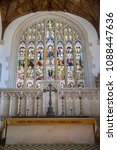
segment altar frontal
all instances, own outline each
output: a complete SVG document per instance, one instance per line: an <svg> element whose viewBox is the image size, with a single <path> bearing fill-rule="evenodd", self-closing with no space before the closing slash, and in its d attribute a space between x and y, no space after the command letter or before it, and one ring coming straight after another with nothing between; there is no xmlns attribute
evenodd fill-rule
<svg viewBox="0 0 117 150"><path fill-rule="evenodd" d="M10 118L6 119L6 144L66 144L70 143L73 144L84 143L91 144L95 143L96 134L97 130L97 124L95 119L93 118Z"/></svg>

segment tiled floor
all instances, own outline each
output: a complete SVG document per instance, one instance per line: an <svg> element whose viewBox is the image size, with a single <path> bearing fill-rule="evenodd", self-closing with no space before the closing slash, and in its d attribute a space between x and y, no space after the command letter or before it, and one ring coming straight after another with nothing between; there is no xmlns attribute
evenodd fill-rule
<svg viewBox="0 0 117 150"><path fill-rule="evenodd" d="M5 140L0 140L0 150L100 150L100 145L98 144L93 145L83 144L67 144L69 145L65 144L61 144L45 145L41 144L43 145L4 145L5 141L4 143Z"/></svg>
<svg viewBox="0 0 117 150"><path fill-rule="evenodd" d="M98 145L85 145L87 144L83 145L80 144L76 145L73 144L69 145L5 145L5 146L2 144L0 144L0 150L100 150L100 146Z"/></svg>

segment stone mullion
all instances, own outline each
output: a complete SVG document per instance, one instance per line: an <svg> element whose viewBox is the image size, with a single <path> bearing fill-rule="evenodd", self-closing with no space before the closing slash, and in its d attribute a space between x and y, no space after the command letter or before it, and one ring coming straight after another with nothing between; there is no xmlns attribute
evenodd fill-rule
<svg viewBox="0 0 117 150"><path fill-rule="evenodd" d="M56 32L57 33L56 20L55 21L55 29L54 27L55 35L54 45L55 43L54 47L55 49L54 53L55 52L54 56L55 60L54 63L55 61L55 80L59 79L57 78L58 74L58 70L57 59L57 41L58 43L57 38Z"/></svg>
<svg viewBox="0 0 117 150"><path fill-rule="evenodd" d="M47 21L44 20L44 24L45 22L44 27L45 32L44 36L45 34L44 47L44 61L43 59L44 63L43 66L44 64L44 80L48 79L46 77L46 39L47 41L46 36L46 30L47 32L46 27Z"/></svg>
<svg viewBox="0 0 117 150"><path fill-rule="evenodd" d="M45 59L45 21L41 21L44 23L44 29L41 30L41 34L42 32L42 31L43 30L44 30L44 34L43 35L41 40L43 44L43 70L45 69L46 63L45 65L45 61L44 57ZM43 76L43 80L45 80L45 71L43 71Z"/></svg>
<svg viewBox="0 0 117 150"><path fill-rule="evenodd" d="M75 101L74 94L72 94L73 98L72 103L73 101L73 115L75 116L76 115L75 112Z"/></svg>
<svg viewBox="0 0 117 150"><path fill-rule="evenodd" d="M64 33L63 31L63 36L64 40L63 38L63 43L64 57L64 63L65 77L65 87L67 87L68 86L67 81L67 72L66 59L67 58L66 55L66 46L65 33L65 26L66 26L64 21L64 27L63 25L64 30L63 28Z"/></svg>
<svg viewBox="0 0 117 150"><path fill-rule="evenodd" d="M36 45L35 47L36 43L36 40L35 39L37 38L33 39L33 36L35 36L34 32L33 29L34 31L34 26L30 29L32 30L31 33L31 37L32 37L30 41L28 42L34 42L34 59L33 57L34 61L34 69L35 67L35 57ZM33 87L35 87L35 69L34 71L34 75L32 81L33 79Z"/></svg>
<svg viewBox="0 0 117 150"><path fill-rule="evenodd" d="M35 67L34 72L34 88L36 88L36 70L37 56L37 45L38 41L37 34L38 30L37 29L37 22L35 25L35 35L34 33L35 37L35 44L34 57L34 69Z"/></svg>
<svg viewBox="0 0 117 150"><path fill-rule="evenodd" d="M24 74L24 87L26 87L26 79L27 67L27 58L28 54L27 56L28 50L28 39L27 39L29 35L27 30L27 35L25 41L26 48L26 52L25 57L26 55L25 59L26 58L25 63L25 67L24 71L25 69Z"/></svg>
<svg viewBox="0 0 117 150"><path fill-rule="evenodd" d="M78 36L77 41L79 41L81 43L81 52L80 53L83 54L83 51L82 51L82 42L81 39ZM83 69L84 69L84 57L83 57ZM84 86L85 86L85 83L83 78ZM77 78L76 78L76 84L77 84ZM77 70L76 70L76 75L77 75ZM75 38L77 35L75 35ZM77 32L76 34L78 34ZM81 71L79 71L80 73ZM84 74L84 71L83 71ZM76 77L78 77L76 76Z"/></svg>
<svg viewBox="0 0 117 150"><path fill-rule="evenodd" d="M84 54L83 50L82 43L81 39L78 40L81 42L81 51L83 59L82 58L83 68L82 67L83 71L82 71L84 75L83 80L84 84L84 88L86 84L85 81L85 77L84 64Z"/></svg>
<svg viewBox="0 0 117 150"><path fill-rule="evenodd" d="M75 48L75 41L76 43L74 33L72 31L73 43L73 53L74 65L74 75L75 83L75 87L77 87L77 73L76 60L75 53L76 55Z"/></svg>
<svg viewBox="0 0 117 150"><path fill-rule="evenodd" d="M25 40L19 39L19 43L18 42L16 47L17 47L17 53L16 54L18 55L16 56L17 59L16 59L16 63L18 63L16 64L16 77L15 78L16 78L15 86L17 88L17 80L18 80L17 75L18 75L18 66L19 66L19 60L20 60L19 50L20 51L20 43ZM25 75L25 72L24 72L24 75ZM24 83L24 80L23 83ZM21 37L21 35L20 36ZM25 70L24 71L25 71ZM25 79L25 78L24 78Z"/></svg>

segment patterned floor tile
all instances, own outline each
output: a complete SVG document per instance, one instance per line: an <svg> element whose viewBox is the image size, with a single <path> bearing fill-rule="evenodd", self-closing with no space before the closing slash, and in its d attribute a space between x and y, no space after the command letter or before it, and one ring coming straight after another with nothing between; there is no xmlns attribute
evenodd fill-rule
<svg viewBox="0 0 117 150"><path fill-rule="evenodd" d="M81 144L78 144L74 145L76 144L64 145L63 144L57 145L53 144L55 145L6 145L0 144L0 150L100 150L100 146L98 145L89 145L83 144L85 145Z"/></svg>

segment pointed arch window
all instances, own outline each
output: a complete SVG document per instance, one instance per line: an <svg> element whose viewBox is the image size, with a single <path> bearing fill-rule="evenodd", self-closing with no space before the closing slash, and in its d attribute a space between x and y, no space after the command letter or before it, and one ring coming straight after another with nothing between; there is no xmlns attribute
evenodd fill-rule
<svg viewBox="0 0 117 150"><path fill-rule="evenodd" d="M19 88L37 88L40 86L40 82L43 80L59 80L60 82L60 86L63 87L85 87L84 76L83 55L82 42L78 32L76 29L67 23L63 21L51 18L47 18L49 19L44 19L34 23L24 30L21 35L18 42L19 42L17 50L18 54L17 70L16 87Z"/></svg>

